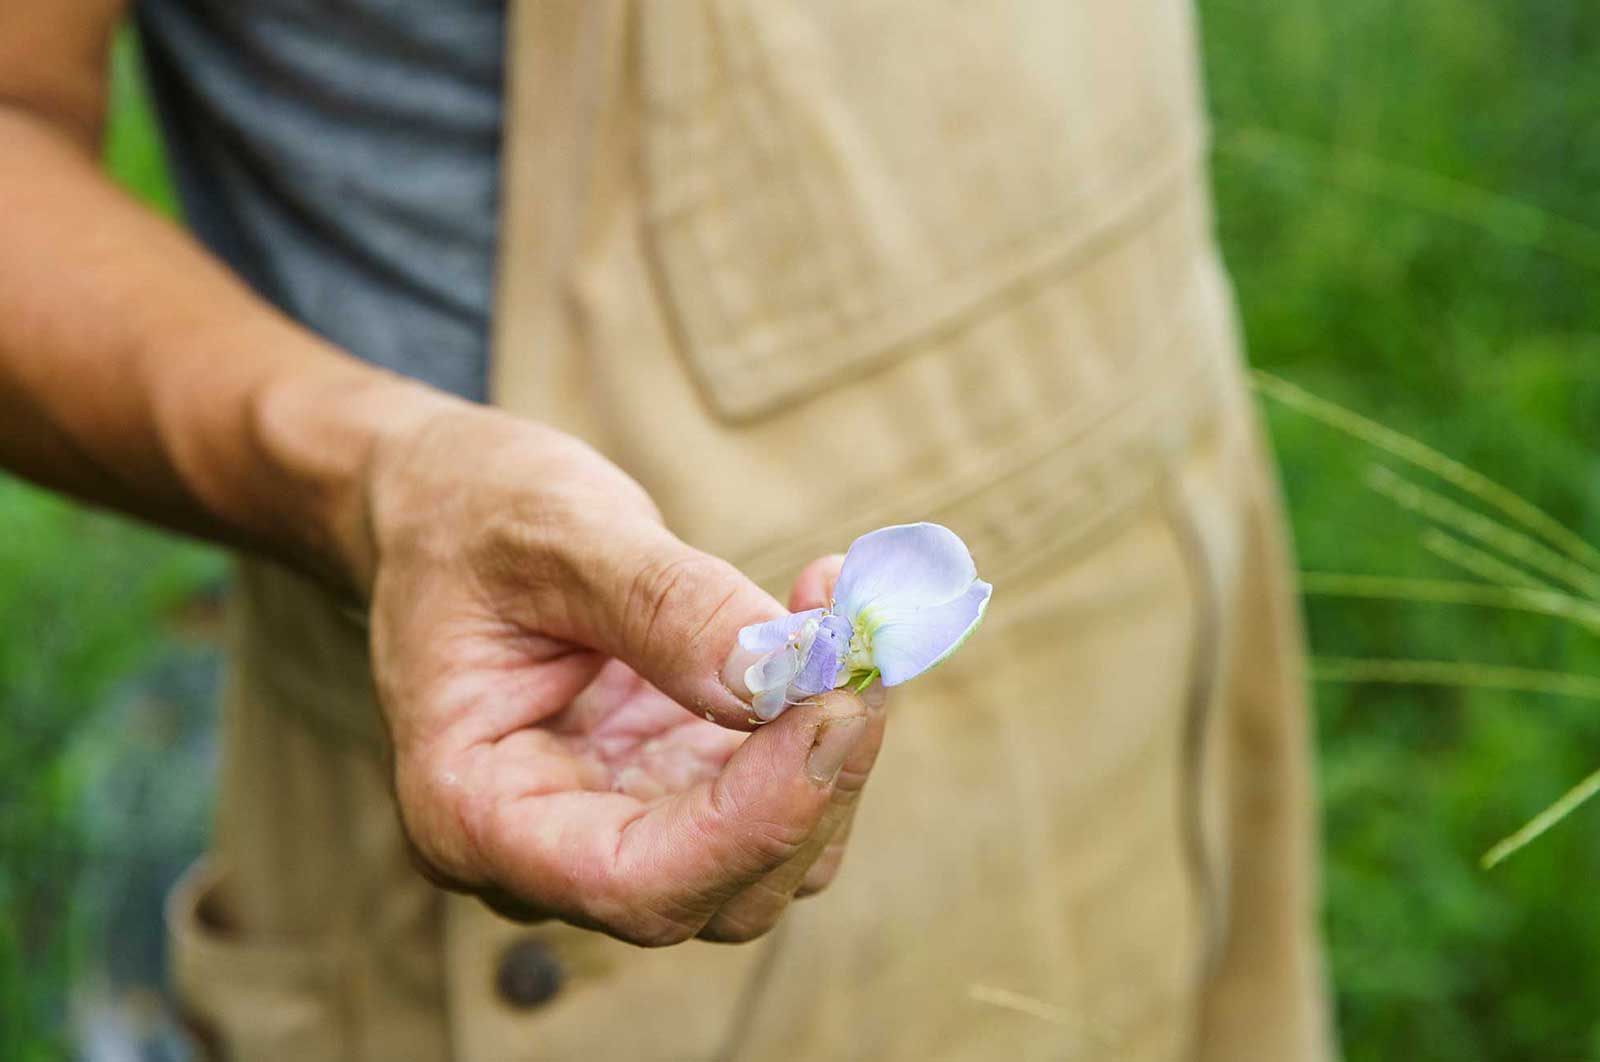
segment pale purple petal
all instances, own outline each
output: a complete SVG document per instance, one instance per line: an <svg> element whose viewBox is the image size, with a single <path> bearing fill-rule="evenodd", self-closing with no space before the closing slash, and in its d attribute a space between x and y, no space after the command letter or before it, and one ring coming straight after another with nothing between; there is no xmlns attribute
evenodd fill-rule
<svg viewBox="0 0 1600 1062"><path fill-rule="evenodd" d="M744 677L746 686L754 695L774 689L784 690L793 679L799 667L799 653L786 645L771 651L761 657L747 669Z"/></svg>
<svg viewBox="0 0 1600 1062"><path fill-rule="evenodd" d="M894 686L918 675L943 661L967 638L980 622L992 591L990 584L975 580L966 592L953 600L929 608L913 609L887 609L874 614L879 623L871 634L873 661L881 673L883 685Z"/></svg>
<svg viewBox="0 0 1600 1062"><path fill-rule="evenodd" d="M769 621L744 627L738 633L738 641L741 648L753 652L767 652L787 644L809 619L822 617L825 610L819 608L795 613Z"/></svg>
<svg viewBox="0 0 1600 1062"><path fill-rule="evenodd" d="M821 621L806 658L792 682L792 689L803 697L834 689L841 661L848 648L851 636L851 625L842 617L830 615Z"/></svg>
<svg viewBox="0 0 1600 1062"><path fill-rule="evenodd" d="M781 686L763 691L755 695L752 702L752 708L757 718L764 721L770 721L778 717L785 709L788 704L787 686Z"/></svg>
<svg viewBox="0 0 1600 1062"><path fill-rule="evenodd" d="M967 547L955 533L938 524L919 523L882 528L859 537L849 548L833 593L837 611L853 621L867 608L917 609L940 605L966 592L976 577L976 568Z"/></svg>

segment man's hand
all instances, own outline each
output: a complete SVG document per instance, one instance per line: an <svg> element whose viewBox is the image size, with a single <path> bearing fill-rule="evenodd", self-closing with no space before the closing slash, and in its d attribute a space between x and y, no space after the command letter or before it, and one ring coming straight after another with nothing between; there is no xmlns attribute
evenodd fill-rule
<svg viewBox="0 0 1600 1062"><path fill-rule="evenodd" d="M354 361L265 304L184 234L111 187L97 167L107 48L125 0L6 0L0 7L0 466L52 487L206 538L266 553L370 601L376 678L395 746L397 791L405 826L429 873L515 914L564 918L643 943L752 937L770 927L793 894L824 885L837 863L841 827L881 740L882 712L843 692L797 708L753 734L739 685L743 662L724 660L739 627L778 615L779 606L730 566L688 548L665 530L644 491L594 452L564 435L439 395ZM802 576L800 608L825 598L826 564Z"/></svg>
<svg viewBox="0 0 1600 1062"><path fill-rule="evenodd" d="M585 445L563 434L489 411L452 403L413 432L389 439L374 452L367 489L371 567L354 581L370 581L374 673L394 744L397 795L407 832L429 875L516 918L556 917L642 944L670 944L694 937L744 941L769 930L795 893L822 888L837 868L844 825L876 754L883 732L883 690L830 693L755 731L741 676L749 660L733 647L739 627L782 614L781 606L728 564L689 548L666 531L641 487ZM790 604L795 610L825 604L839 558L824 558L802 572Z"/></svg>

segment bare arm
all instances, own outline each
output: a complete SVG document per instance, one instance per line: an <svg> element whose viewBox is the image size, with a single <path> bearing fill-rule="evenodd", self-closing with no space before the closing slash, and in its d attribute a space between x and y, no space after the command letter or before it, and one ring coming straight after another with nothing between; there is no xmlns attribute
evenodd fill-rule
<svg viewBox="0 0 1600 1062"><path fill-rule="evenodd" d="M365 582L370 560L352 487L379 434L402 431L449 400L343 355L257 298L180 229L144 209L101 176L97 162L108 46L123 0L9 0L0 11L0 464L47 485L196 534L262 549L336 582Z"/></svg>
<svg viewBox="0 0 1600 1062"><path fill-rule="evenodd" d="M437 879L520 915L561 917L643 943L669 944L694 935L741 940L767 931L795 893L824 886L839 862L835 840L872 763L883 727L881 688L862 698L838 690L746 736L753 723L735 632L784 610L734 568L675 539L639 485L575 438L441 394L356 362L268 307L182 232L132 202L97 172L107 46L123 0L5 0L0 6L0 464L40 482L192 533L273 553L368 603L375 682L388 723L400 815L423 863ZM825 560L796 585L795 607L818 606L827 598Z"/></svg>

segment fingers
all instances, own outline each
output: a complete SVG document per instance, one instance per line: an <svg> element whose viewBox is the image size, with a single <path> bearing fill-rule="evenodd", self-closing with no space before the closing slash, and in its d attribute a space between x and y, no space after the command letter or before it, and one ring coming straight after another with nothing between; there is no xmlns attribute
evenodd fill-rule
<svg viewBox="0 0 1600 1062"><path fill-rule="evenodd" d="M789 611L796 612L831 605L833 587L837 580L844 560L843 554L829 554L810 562L801 572L795 581L789 597Z"/></svg>
<svg viewBox="0 0 1600 1062"><path fill-rule="evenodd" d="M690 547L656 524L639 524L621 535L589 536L588 554L567 570L593 574L585 603L592 616L587 633L594 646L614 655L679 704L723 726L747 731L758 725L743 674L761 655L741 649L736 642L741 628L782 616L786 610L740 571L725 561ZM827 605L843 559L832 554L809 564L796 581L788 612Z"/></svg>
<svg viewBox="0 0 1600 1062"><path fill-rule="evenodd" d="M811 894L827 886L838 871L856 803L882 742L885 721L883 688L875 683L862 698L869 708L867 734L851 755L835 784L834 799L812 839L792 858L735 897L715 915L699 935L705 939L727 942L747 941L770 930L795 896ZM788 606L792 613L830 605L832 592L844 559L842 554L832 554L815 559L802 570L791 590Z"/></svg>
<svg viewBox="0 0 1600 1062"><path fill-rule="evenodd" d="M852 832L857 804L852 803L848 814L826 845L822 853L806 872L801 885L795 894L795 898L803 898L817 893L828 887L838 874Z"/></svg>
<svg viewBox="0 0 1600 1062"><path fill-rule="evenodd" d="M866 729L859 743L852 749L835 782L831 800L816 829L795 855L728 901L698 934L705 939L727 942L746 942L770 930L795 896L803 892L814 892L825 886L836 873L842 856L843 837L882 743L886 720L884 690L874 685L863 698L868 707Z"/></svg>
<svg viewBox="0 0 1600 1062"><path fill-rule="evenodd" d="M592 633L600 648L623 660L654 686L685 707L722 725L746 731L756 726L742 674L757 657L736 647L740 628L784 615L779 603L730 564L686 545L663 529L652 525L633 528L626 538L610 537L601 545L606 556L591 559L587 568L603 573L588 603L596 613Z"/></svg>
<svg viewBox="0 0 1600 1062"><path fill-rule="evenodd" d="M533 910L545 911L641 945L678 943L700 932L726 903L810 846L820 853L826 843L821 832L839 816L834 797L840 786L858 789L865 772L855 755L871 730L864 702L853 694L837 692L796 708L752 735L736 751L719 777L647 806L621 793L554 793L488 806L491 823L481 847L493 881ZM791 894L805 873L801 869L785 889Z"/></svg>

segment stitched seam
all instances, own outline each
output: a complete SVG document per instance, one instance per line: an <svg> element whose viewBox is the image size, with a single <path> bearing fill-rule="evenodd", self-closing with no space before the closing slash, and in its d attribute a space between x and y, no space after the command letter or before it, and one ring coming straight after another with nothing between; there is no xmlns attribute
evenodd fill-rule
<svg viewBox="0 0 1600 1062"><path fill-rule="evenodd" d="M1125 123L1107 134L1105 154L1115 160L1086 176L1086 189L1033 228L1029 236L993 247L936 281L886 296L892 305L921 304L921 311L895 314L886 307L855 322L855 334L877 331L870 341L817 343L810 331L762 351L750 351L747 337L736 333L720 297L700 311L679 305L674 262L679 257L664 246L680 240L695 246L706 270L718 270L705 256L692 209L681 218L657 214L645 203L646 244L675 342L700 385L723 415L735 420L756 415L786 401L808 396L846 373L859 374L891 361L925 336L957 329L996 294L1100 250L1128 221L1180 188L1205 137L1200 123ZM1087 232L1061 232L1070 218L1087 216L1088 207L1116 200L1120 191L1125 199ZM698 338L706 309L722 322L722 338ZM769 306L766 318L774 321L815 319L818 312L801 308L778 314ZM1149 153L1128 148L1131 124L1140 143L1164 144L1166 150L1151 160ZM806 181L791 196L814 203ZM773 362L785 363L788 379L773 379ZM1031 260L1016 270L996 266L1020 257ZM792 355L801 347L807 352L803 371ZM1136 187L1130 199L1124 190Z"/></svg>
<svg viewBox="0 0 1600 1062"><path fill-rule="evenodd" d="M806 337L757 354L740 354L735 346L697 341L680 331L684 352L705 387L713 393L723 414L735 420L752 417L869 373L894 362L927 342L963 330L994 301L1017 289L1047 281L1041 279L1087 267L1119 245L1119 238L1131 227L1184 195L1191 171L1185 154L1143 174L1149 184L1087 231L1067 231L1057 222L1052 238L1035 239L1007 260L1025 259L1020 267L991 260L956 269L934 285L894 295L897 302L922 308L902 313L881 311L856 321L857 334L868 333L871 339L808 346ZM1104 190L1082 201L1087 204L1114 199L1114 193ZM794 358L795 350L804 348L806 359Z"/></svg>
<svg viewBox="0 0 1600 1062"><path fill-rule="evenodd" d="M1163 465L1162 454L1146 451L1124 453L1130 444L1150 437L1152 424L1164 424L1168 431L1189 434L1217 409L1218 370L1209 357L1190 351L1178 359L1184 373L1172 379L1173 359L1164 356L1171 348L1196 340L1205 306L1203 291L1195 293L1173 334L1142 358L1144 372L1130 378L1111 399L1095 407L1070 407L968 466L962 473L944 478L916 493L905 492L804 540L744 555L736 563L763 584L787 581L802 563L836 543L842 526L864 531L895 519L896 514L917 513L920 519L972 509L982 511L1003 508L987 499L1030 491L1060 493L1060 485L1073 473L1083 473L1086 491L1068 494L1056 505L1039 506L1031 522L1037 530L1021 537L1026 550L1056 552L1077 535L1057 525L1077 508L1108 516L1148 493L1154 471ZM986 570L996 571L1012 566L1008 557L985 556ZM1067 468L1052 478L1048 462L1063 463L1065 450ZM981 537L972 544L982 553Z"/></svg>

